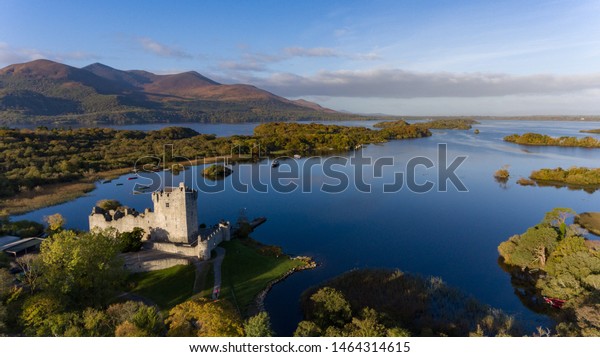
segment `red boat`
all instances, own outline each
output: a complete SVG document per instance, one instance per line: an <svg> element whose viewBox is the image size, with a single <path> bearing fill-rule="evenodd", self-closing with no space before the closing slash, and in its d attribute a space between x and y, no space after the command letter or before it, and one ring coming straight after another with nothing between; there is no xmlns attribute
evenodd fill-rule
<svg viewBox="0 0 600 357"><path fill-rule="evenodd" d="M560 309L561 309L566 302L565 300L554 298L543 297L544 301L548 304L555 308Z"/></svg>
<svg viewBox="0 0 600 357"><path fill-rule="evenodd" d="M129 177L128 180L133 180L139 178L137 177Z"/></svg>

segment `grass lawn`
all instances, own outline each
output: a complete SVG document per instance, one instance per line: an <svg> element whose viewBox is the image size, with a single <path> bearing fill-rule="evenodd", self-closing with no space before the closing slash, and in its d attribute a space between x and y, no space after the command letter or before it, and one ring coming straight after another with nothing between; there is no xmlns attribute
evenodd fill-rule
<svg viewBox="0 0 600 357"><path fill-rule="evenodd" d="M222 280L221 297L230 299L233 303L238 305L241 312L244 316L248 307L258 293L265 288L268 283L280 277L288 271L305 263L301 261L291 259L287 256L283 255L279 257L267 256L259 254L257 248L249 246L237 239L231 241L222 243L221 246L225 248L226 252L222 267Z"/></svg>
<svg viewBox="0 0 600 357"><path fill-rule="evenodd" d="M157 304L161 310L168 310L178 304L186 300L193 295L193 288L195 277L195 269L194 265L178 265L173 267L161 270L132 274L128 280L134 283L135 287L130 292L148 298Z"/></svg>

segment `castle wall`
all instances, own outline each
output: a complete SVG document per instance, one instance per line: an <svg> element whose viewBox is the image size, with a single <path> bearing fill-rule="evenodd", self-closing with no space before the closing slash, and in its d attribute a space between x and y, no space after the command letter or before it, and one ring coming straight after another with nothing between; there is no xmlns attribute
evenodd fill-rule
<svg viewBox="0 0 600 357"><path fill-rule="evenodd" d="M168 188L162 191L152 193L152 199L154 206L154 211L146 209L144 213L139 213L132 209L127 209L123 211L113 211L107 212L97 207L93 209L89 219L90 230L97 228L102 229L113 228L120 232L128 232L138 227L145 231L149 240L146 244L147 248L190 257L196 257L206 260L210 259L211 251L222 242L231 240L231 227L229 222L221 222L213 229L206 230L201 235L198 231L197 191L186 189L182 182L178 187Z"/></svg>
<svg viewBox="0 0 600 357"><path fill-rule="evenodd" d="M150 234L153 220L152 212L149 213L136 215L130 214L123 215L117 219L113 219L107 220L107 218L104 214L98 213L94 213L89 216L89 222L90 230L97 228L101 229L114 228L119 232L129 232L138 227L143 229L148 234Z"/></svg>

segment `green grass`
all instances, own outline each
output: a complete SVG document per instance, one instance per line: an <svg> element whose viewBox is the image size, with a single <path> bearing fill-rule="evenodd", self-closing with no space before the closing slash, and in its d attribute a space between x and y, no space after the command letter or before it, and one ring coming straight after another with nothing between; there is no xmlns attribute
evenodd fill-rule
<svg viewBox="0 0 600 357"><path fill-rule="evenodd" d="M229 299L234 303L238 305L241 313L245 315L247 309L257 294L266 287L268 283L280 277L288 271L305 263L297 260L293 260L284 255L279 257L260 255L256 247L252 247L239 240L233 240L228 242L224 242L221 246L225 248L226 252L222 267L222 280L221 297Z"/></svg>
<svg viewBox="0 0 600 357"><path fill-rule="evenodd" d="M212 294L214 286L214 271L212 263L205 267L202 273L204 275L202 278L202 286L198 287L198 291L193 295L196 297L201 297L209 299L212 299Z"/></svg>
<svg viewBox="0 0 600 357"><path fill-rule="evenodd" d="M184 301L193 295L193 288L195 276L195 267L192 265L178 265L173 267L161 270L132 274L128 280L136 285L130 292L142 296L151 300L157 304L161 310L167 310Z"/></svg>

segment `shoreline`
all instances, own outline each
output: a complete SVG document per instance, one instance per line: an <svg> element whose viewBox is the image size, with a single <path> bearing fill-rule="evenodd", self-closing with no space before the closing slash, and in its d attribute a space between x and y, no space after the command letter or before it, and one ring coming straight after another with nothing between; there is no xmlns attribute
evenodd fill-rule
<svg viewBox="0 0 600 357"><path fill-rule="evenodd" d="M31 191L17 194L16 196L0 199L0 210L7 209L9 216L17 216L41 209L57 205L71 201L86 195L86 194L95 190L99 181L106 180L111 180L132 172L134 168L124 167L95 173L92 175L73 181L56 183L44 186L40 192ZM237 161L230 155L207 158L199 158L183 162L172 163L172 165L178 164L186 167L214 163L224 159L234 159L231 161Z"/></svg>
<svg viewBox="0 0 600 357"><path fill-rule="evenodd" d="M257 294L252 303L247 310L247 315L250 316L256 315L257 313L266 311L264 304L266 298L271 289L277 284L285 280L295 273L297 273L306 270L314 269L318 267L318 265L311 257L303 256L297 256L290 259L295 260L302 260L306 262L306 265L294 268L288 271L278 278L268 283L266 287Z"/></svg>

